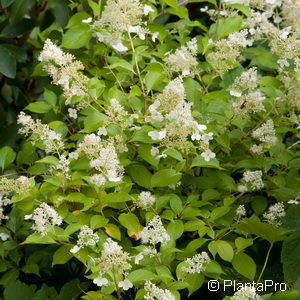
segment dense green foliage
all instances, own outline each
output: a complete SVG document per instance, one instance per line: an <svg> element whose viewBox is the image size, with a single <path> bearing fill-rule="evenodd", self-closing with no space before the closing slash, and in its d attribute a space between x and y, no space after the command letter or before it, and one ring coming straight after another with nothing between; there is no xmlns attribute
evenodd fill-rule
<svg viewBox="0 0 300 300"><path fill-rule="evenodd" d="M3 130L0 152L0 273L0 299L154 299L165 300L186 299L269 299L273 300L296 299L300 294L300 197L299 98L298 93L300 66L299 28L287 0L270 6L261 1L201 1L151 0L67 1L1 0L1 17L0 56L8 58L0 62ZM231 287L214 292L208 290L208 282L213 279L220 282L261 283L267 280L285 284L286 291L275 291L274 286L261 290L251 290L252 298ZM17 124L22 138L16 139Z"/></svg>

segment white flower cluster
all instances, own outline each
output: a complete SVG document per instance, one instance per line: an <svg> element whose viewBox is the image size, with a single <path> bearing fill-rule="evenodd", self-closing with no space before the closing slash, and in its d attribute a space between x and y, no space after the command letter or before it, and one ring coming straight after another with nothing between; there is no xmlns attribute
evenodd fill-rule
<svg viewBox="0 0 300 300"><path fill-rule="evenodd" d="M43 202L40 206L35 209L32 215L27 215L26 214L25 219L31 219L35 222L32 227L33 230L41 234L42 235L46 235L51 229L51 227L56 225L58 226L62 224L63 220L52 207L50 207L47 203Z"/></svg>
<svg viewBox="0 0 300 300"><path fill-rule="evenodd" d="M148 208L154 204L156 200L155 198L150 192L146 191L142 191L139 195L136 203L138 206L145 209Z"/></svg>
<svg viewBox="0 0 300 300"><path fill-rule="evenodd" d="M183 271L187 273L192 274L198 273L199 274L206 270L206 264L210 262L211 260L206 252L203 251L202 253L199 253L190 258L188 258L184 261L186 262L188 266L182 268Z"/></svg>
<svg viewBox="0 0 300 300"><path fill-rule="evenodd" d="M257 170L259 171L247 171L243 173L243 177L242 180L246 183L250 190L254 191L262 189L264 186L264 184L262 180L262 175L263 175L261 170Z"/></svg>
<svg viewBox="0 0 300 300"><path fill-rule="evenodd" d="M166 62L167 71L171 73L174 72L184 77L187 76L194 77L197 73L197 69L198 63L196 59L197 51L198 50L197 45L197 40L198 39L194 38L188 42L186 46L183 46L175 51L175 53L171 54L168 55L164 60L165 64Z"/></svg>
<svg viewBox="0 0 300 300"><path fill-rule="evenodd" d="M38 58L38 60L43 62L52 61L58 65L66 65L72 62L74 58L74 56L70 54L66 53L65 53L49 39L47 39L44 44L43 49L40 54Z"/></svg>
<svg viewBox="0 0 300 300"><path fill-rule="evenodd" d="M111 144L100 150L99 155L99 157L95 159L90 162L90 166L94 168L98 171L101 171L104 176L110 181L114 182L118 182L122 180L123 170L123 169L120 165L120 163L116 152L114 146Z"/></svg>
<svg viewBox="0 0 300 300"><path fill-rule="evenodd" d="M56 165L51 166L50 169L53 173L53 171L55 172L56 170L56 175L59 175L65 178L70 179L71 177L69 173L70 171L70 166L69 168L70 160L64 155L60 155L59 158L59 163Z"/></svg>
<svg viewBox="0 0 300 300"><path fill-rule="evenodd" d="M103 186L106 182L106 178L101 174L95 174L90 177L90 182L98 187L99 187Z"/></svg>
<svg viewBox="0 0 300 300"><path fill-rule="evenodd" d="M31 185L28 177L24 176L21 176L16 179L13 179L5 177L0 178L0 191L5 193L3 194L5 194L13 192L17 194L22 194L28 192L29 189Z"/></svg>
<svg viewBox="0 0 300 300"><path fill-rule="evenodd" d="M77 253L81 248L85 246L89 246L93 247L96 246L96 245L99 240L99 236L95 233L94 233L92 229L91 229L86 225L85 225L81 227L80 232L78 235L78 239L76 245L71 249L70 250L71 253Z"/></svg>
<svg viewBox="0 0 300 300"><path fill-rule="evenodd" d="M45 146L45 150L47 153L56 152L64 146L61 135L50 129L48 125L42 124L40 120L32 120L31 116L27 115L23 112L21 112L18 117L17 122L19 124L22 126L19 130L19 133L24 134L22 135L28 136L29 134L33 134L32 138L32 142L34 145L37 141L41 140Z"/></svg>
<svg viewBox="0 0 300 300"><path fill-rule="evenodd" d="M209 61L213 66L215 70L222 74L227 71L233 68L236 64L241 58L241 49L252 45L253 41L247 39L248 33L247 28L242 30L231 34L226 38L217 41L213 44L213 41L210 41L210 43L214 45L214 51L210 52L207 57Z"/></svg>
<svg viewBox="0 0 300 300"><path fill-rule="evenodd" d="M159 243L164 244L170 240L170 237L163 225L160 216L156 216L148 222L147 226L143 228L143 229L140 233L141 242L144 244L150 244L154 246L155 245Z"/></svg>
<svg viewBox="0 0 300 300"><path fill-rule="evenodd" d="M144 287L147 293L144 297L145 300L175 300L175 296L168 290L166 289L162 289L158 287L150 281L146 281Z"/></svg>
<svg viewBox="0 0 300 300"><path fill-rule="evenodd" d="M152 103L149 107L150 116L145 117L145 122L160 122L163 127L159 130L149 131L148 134L153 140L158 140L164 146L177 148L181 150L189 149L191 140L199 143L199 147L205 151L202 156L208 161L216 155L208 149L209 145L209 141L213 139L213 133L203 133L207 129L206 125L199 124L192 115L192 104L185 101L185 90L182 82L182 78L178 77L170 82L164 89L162 93L157 96L153 104Z"/></svg>
<svg viewBox="0 0 300 300"><path fill-rule="evenodd" d="M4 241L8 240L10 236L9 235L9 234L1 232L0 234L0 238L3 242ZM0 217L0 222L1 220L1 215Z"/></svg>
<svg viewBox="0 0 300 300"><path fill-rule="evenodd" d="M269 207L268 212L264 213L263 216L269 224L276 226L280 226L281 225L281 221L280 219L285 216L285 213L284 204L280 202Z"/></svg>
<svg viewBox="0 0 300 300"><path fill-rule="evenodd" d="M105 109L105 113L107 117L105 121L104 120L104 125L109 125L107 124L115 123L119 125L122 129L126 129L127 128L131 125L132 121L128 113L124 108L119 102L117 99L114 98L110 100L110 102L109 106Z"/></svg>
<svg viewBox="0 0 300 300"><path fill-rule="evenodd" d="M11 201L5 194L1 193L0 194L0 225L2 221L2 220L7 219L8 219L8 215L7 217L4 213L5 206L9 205L11 202Z"/></svg>
<svg viewBox="0 0 300 300"><path fill-rule="evenodd" d="M153 247L145 247L139 254L135 256L135 264L139 264L139 263L144 257L146 255L150 257L155 257L153 256L157 255L157 250Z"/></svg>
<svg viewBox="0 0 300 300"><path fill-rule="evenodd" d="M246 216L246 210L244 205L239 205L237 209L236 210L236 214L238 218L242 218Z"/></svg>
<svg viewBox="0 0 300 300"><path fill-rule="evenodd" d="M263 146L261 145L253 144L250 148L249 150L254 154L260 155L263 154L264 150L263 152Z"/></svg>
<svg viewBox="0 0 300 300"><path fill-rule="evenodd" d="M57 46L53 44L51 40L47 39L45 42L43 49L39 56L39 61L45 62L49 63L45 66L45 70L50 74L53 79L53 84L61 85L64 91L64 96L68 99L66 103L69 104L71 96L87 96L87 91L85 85L88 79L85 75L78 72L84 68L81 62L75 60L75 58L72 54L65 53ZM73 117L77 116L73 110L71 113Z"/></svg>
<svg viewBox="0 0 300 300"><path fill-rule="evenodd" d="M101 186L105 184L106 180L117 182L122 180L123 171L124 171L120 164L116 150L113 144L107 141L102 141L100 136L94 134L90 134L85 136L82 142L78 146L77 153L84 152L91 160L89 165L102 173L91 176L91 182L97 186Z"/></svg>
<svg viewBox="0 0 300 300"><path fill-rule="evenodd" d="M277 140L276 133L274 128L274 124L272 120L268 120L262 125L258 128L252 132L252 137L259 140L259 141L264 142L268 144L275 144Z"/></svg>
<svg viewBox="0 0 300 300"><path fill-rule="evenodd" d="M247 116L248 113L255 113L265 111L265 108L262 102L265 98L257 88L258 86L258 80L257 69L254 67L244 72L238 77L237 77L232 85L228 89L231 95L239 99L233 103L233 109L236 114L241 114Z"/></svg>
<svg viewBox="0 0 300 300"><path fill-rule="evenodd" d="M127 270L131 269L132 265L128 262L130 258L129 254L122 250L124 249L109 237L103 245L103 250L102 250L100 259L96 259L99 269L99 277L94 280L94 283L100 286L109 284L109 281L104 277L108 272L112 271L116 273L115 276L120 275L124 275ZM121 286L125 284L125 288L128 287L128 281L123 284L121 282Z"/></svg>
<svg viewBox="0 0 300 300"><path fill-rule="evenodd" d="M127 34L134 33L138 35L140 39L144 40L149 32L143 25L143 16L147 16L155 10L149 5L142 5L139 0L108 0L105 6L100 19L95 22L93 26L96 30L96 35L99 41L107 44L119 52L123 52L128 50L127 46L123 45L123 38L122 34L127 33ZM154 41L157 35L156 34L152 38Z"/></svg>
<svg viewBox="0 0 300 300"><path fill-rule="evenodd" d="M231 298L231 300L261 300L262 298L256 292L255 288L247 286L246 286L235 292L235 293Z"/></svg>

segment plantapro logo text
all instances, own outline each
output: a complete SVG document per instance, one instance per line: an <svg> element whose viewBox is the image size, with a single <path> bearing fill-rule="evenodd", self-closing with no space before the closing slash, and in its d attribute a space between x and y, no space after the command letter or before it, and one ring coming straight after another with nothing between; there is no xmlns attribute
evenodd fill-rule
<svg viewBox="0 0 300 300"><path fill-rule="evenodd" d="M258 292L266 292L267 290L271 290L275 292L280 291L286 291L287 287L286 283L277 283L272 280L264 280L263 282L259 283L254 282L248 283L244 283L238 282L235 280L224 280L221 284L219 281L215 280L210 280L208 283L208 289L211 291L215 291L222 290L225 292L229 288L234 290L234 292L241 290L247 289L248 288L252 288L256 290Z"/></svg>

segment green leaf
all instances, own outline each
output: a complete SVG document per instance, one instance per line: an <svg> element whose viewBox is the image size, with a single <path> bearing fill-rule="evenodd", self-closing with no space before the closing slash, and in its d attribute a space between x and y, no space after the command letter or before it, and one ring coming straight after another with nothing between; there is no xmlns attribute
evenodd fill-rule
<svg viewBox="0 0 300 300"><path fill-rule="evenodd" d="M33 300L56 300L58 296L58 295L54 287L49 287L45 284L43 284L42 288L35 293Z"/></svg>
<svg viewBox="0 0 300 300"><path fill-rule="evenodd" d="M177 183L180 179L181 178L181 174L172 169L164 169L157 172L153 175L152 174L151 183L151 187L164 187L173 184Z"/></svg>
<svg viewBox="0 0 300 300"><path fill-rule="evenodd" d="M254 279L256 272L256 265L252 258L248 255L244 253L239 253L235 255L232 261L232 264L235 270L242 275L251 280L255 280Z"/></svg>
<svg viewBox="0 0 300 300"><path fill-rule="evenodd" d="M184 160L183 159L183 158L180 152L177 150L173 148L169 148L163 152L165 154L180 161Z"/></svg>
<svg viewBox="0 0 300 300"><path fill-rule="evenodd" d="M193 161L191 166L194 167L198 166L199 167L213 168L222 169L219 164L219 161L215 158L209 160L211 161L205 161L203 157L201 155L197 155L199 156L195 157Z"/></svg>
<svg viewBox="0 0 300 300"><path fill-rule="evenodd" d="M217 4L216 1L217 0L188 0L189 3L194 3L207 2L211 3L215 5Z"/></svg>
<svg viewBox="0 0 300 300"><path fill-rule="evenodd" d="M281 255L281 261L283 265L283 269L285 281L294 283L299 277L300 275L300 234L299 236L300 230L297 230L291 237L291 238L283 242L282 250Z"/></svg>
<svg viewBox="0 0 300 300"><path fill-rule="evenodd" d="M122 59L117 57L112 56L108 57L109 67L111 69L118 69L120 68L134 73L134 71L133 67L129 62L124 59Z"/></svg>
<svg viewBox="0 0 300 300"><path fill-rule="evenodd" d="M90 17L86 12L78 12L80 13L75 13L69 20L68 24L67 24L66 28L70 28L84 24L82 22L82 20L86 19Z"/></svg>
<svg viewBox="0 0 300 300"><path fill-rule="evenodd" d="M277 69L278 67L277 60L278 58L267 49L255 47L250 47L252 48L248 48L244 51L244 55L246 58L251 60L251 65L262 67L270 69Z"/></svg>
<svg viewBox="0 0 300 300"><path fill-rule="evenodd" d="M182 6L174 6L176 7L171 7L166 9L167 12L171 14L175 15L183 19L188 19L188 9L186 7Z"/></svg>
<svg viewBox="0 0 300 300"><path fill-rule="evenodd" d="M247 239L242 237L238 237L237 239L236 237L235 244L237 248L237 252L235 253L238 253L248 247L252 245L253 245L253 239Z"/></svg>
<svg viewBox="0 0 300 300"><path fill-rule="evenodd" d="M15 281L11 283L5 288L3 295L5 300L32 300L34 295L35 287L36 289L35 285L26 285L26 284L19 281Z"/></svg>
<svg viewBox="0 0 300 300"><path fill-rule="evenodd" d="M253 234L262 238L270 242L270 243L274 243L285 239L285 235L290 231L288 230L280 227L276 227L269 224L260 222L260 220L255 216L250 217L252 218L245 218L242 223L237 224L234 226L240 230L242 230L248 233Z"/></svg>
<svg viewBox="0 0 300 300"><path fill-rule="evenodd" d="M1 0L1 4L2 8L6 8L10 6L15 0Z"/></svg>
<svg viewBox="0 0 300 300"><path fill-rule="evenodd" d="M231 208L227 206L221 206L223 207L218 207L212 210L210 218L212 222L213 221L225 215L229 212Z"/></svg>
<svg viewBox="0 0 300 300"><path fill-rule="evenodd" d="M0 279L0 285L6 286L17 279L19 275L19 271L16 269L10 269L10 270L5 272L4 274Z"/></svg>
<svg viewBox="0 0 300 300"><path fill-rule="evenodd" d="M175 240L179 238L183 234L184 230L184 225L182 221L180 220L173 220L168 224L167 229L167 231L171 237L171 238Z"/></svg>
<svg viewBox="0 0 300 300"><path fill-rule="evenodd" d="M39 113L43 114L46 113L52 109L52 106L46 102L42 101L39 101L31 103L24 108L24 109L28 110L32 112Z"/></svg>
<svg viewBox="0 0 300 300"><path fill-rule="evenodd" d="M70 260L73 256L71 252L70 254L70 249L73 248L69 245L64 245L60 247L59 247L56 251L53 256L52 267L55 265L60 264L64 264Z"/></svg>
<svg viewBox="0 0 300 300"><path fill-rule="evenodd" d="M11 7L10 12L10 22L12 23L16 23L20 21L24 16L26 11L28 10L34 5L35 1L33 0L26 0L18 1L16 0Z"/></svg>
<svg viewBox="0 0 300 300"><path fill-rule="evenodd" d="M146 167L142 165L131 165L126 168L126 169L128 173L137 184L148 189L150 188L151 177L152 175Z"/></svg>
<svg viewBox="0 0 300 300"><path fill-rule="evenodd" d="M242 25L243 19L241 16L232 16L234 17L224 18L219 20L219 24L217 26L216 24L217 30L217 35L218 39L224 38L225 37L232 33L240 30Z"/></svg>
<svg viewBox="0 0 300 300"><path fill-rule="evenodd" d="M203 274L199 274L195 273L196 274L187 274L185 281L189 283L188 289L189 293L189 296L199 289L203 285L204 281L204 276Z"/></svg>
<svg viewBox="0 0 300 300"><path fill-rule="evenodd" d="M65 48L72 49L77 49L88 45L90 40L92 36L92 32L90 30L89 26L85 24L81 24L81 25L74 26L72 27L68 30L67 31L63 37L61 46Z"/></svg>
<svg viewBox="0 0 300 300"><path fill-rule="evenodd" d="M300 295L300 291L296 290L285 290L287 291L282 290L275 293L275 294L271 296L270 300L297 300ZM287 287L284 285L282 285L282 288L284 289Z"/></svg>
<svg viewBox="0 0 300 300"><path fill-rule="evenodd" d="M200 100L201 96L202 87L201 86L197 81L191 78L185 78L183 83L185 88L186 93L186 97L189 102L196 102Z"/></svg>
<svg viewBox="0 0 300 300"><path fill-rule="evenodd" d="M179 196L175 195L174 194L170 200L170 206L172 210L173 210L176 215L179 215L183 210L182 200L181 200Z"/></svg>
<svg viewBox="0 0 300 300"><path fill-rule="evenodd" d="M217 252L223 260L230 262L232 261L234 253L231 244L226 241L220 240L216 241L215 242L217 248Z"/></svg>
<svg viewBox="0 0 300 300"><path fill-rule="evenodd" d="M16 154L11 147L7 146L0 148L0 167L2 170L2 171L7 167L12 164L16 157Z"/></svg>
<svg viewBox="0 0 300 300"><path fill-rule="evenodd" d="M34 274L38 276L40 276L39 269L39 268L38 264L34 263L28 263L22 267L22 272L23 272L27 274Z"/></svg>
<svg viewBox="0 0 300 300"><path fill-rule="evenodd" d="M100 5L95 2L91 0L88 0L88 3L90 7L91 7L93 11L93 15L95 16L99 16L100 14L101 9Z"/></svg>
<svg viewBox="0 0 300 300"><path fill-rule="evenodd" d="M56 165L59 163L59 159L54 156L47 156L41 159L36 161L36 163L43 163L47 164Z"/></svg>
<svg viewBox="0 0 300 300"><path fill-rule="evenodd" d="M136 215L135 215L131 213L124 213L119 216L119 218L120 224L125 227L128 231L128 235L131 237L133 236L137 237L139 232L144 228L140 225L140 224L139 220Z"/></svg>
<svg viewBox="0 0 300 300"><path fill-rule="evenodd" d="M127 279L133 283L136 283L142 281L153 280L159 277L152 272L144 269L139 269L130 273L127 277Z"/></svg>
<svg viewBox="0 0 300 300"><path fill-rule="evenodd" d="M110 193L101 198L101 202L108 203L108 204L111 203L125 202L127 201L134 200L131 198L133 197L128 194L124 192L117 192L113 193Z"/></svg>
<svg viewBox="0 0 300 300"><path fill-rule="evenodd" d="M50 104L50 105L54 107L55 106L57 101L57 97L55 93L53 91L46 89L45 90L43 94L45 101Z"/></svg>
<svg viewBox="0 0 300 300"><path fill-rule="evenodd" d="M14 78L16 74L16 59L4 46L3 48L0 44L0 57L3 59L0 59L0 73L2 73L4 75L9 78ZM17 1L20 2L22 1Z"/></svg>
<svg viewBox="0 0 300 300"><path fill-rule="evenodd" d="M85 115L86 115L86 118L84 120L84 132L85 132L89 133L97 130L102 124L106 117L105 115L98 111L93 109L87 109L80 112Z"/></svg>
<svg viewBox="0 0 300 300"><path fill-rule="evenodd" d="M153 128L149 126L143 126L141 129L137 130L134 131L133 136L132 134L131 142L135 142L136 141L145 143L149 144L153 144L154 142L150 136L148 136L148 132L153 130Z"/></svg>
<svg viewBox="0 0 300 300"><path fill-rule="evenodd" d="M47 235L43 236L38 233L34 233L30 235L29 235L24 242L20 243L23 244L52 244L56 243L55 240L48 236Z"/></svg>
<svg viewBox="0 0 300 300"><path fill-rule="evenodd" d="M140 145L138 148L138 152L139 156L145 160L147 162L156 168L158 168L159 160L154 157L151 153L151 145L147 145L143 144L145 145Z"/></svg>
<svg viewBox="0 0 300 300"><path fill-rule="evenodd" d="M91 217L90 221L90 225L91 229L95 229L103 227L107 225L108 222L108 218L107 220L104 216L97 215L95 215Z"/></svg>
<svg viewBox="0 0 300 300"><path fill-rule="evenodd" d="M151 63L143 70L146 71L147 71L147 73L144 78L147 90L159 90L160 87L162 82L166 79L166 76L164 74L164 70L162 65L158 63Z"/></svg>
<svg viewBox="0 0 300 300"><path fill-rule="evenodd" d="M85 282L80 282L80 280L78 279L73 279L73 280L65 284L62 288L59 295L56 300L77 299L78 299L79 295L81 295L83 290L85 290L89 284Z"/></svg>
<svg viewBox="0 0 300 300"><path fill-rule="evenodd" d="M58 0L51 0L53 1L49 1L49 7L52 12L53 16L54 15L57 22L61 27L65 27L67 25L70 15L68 4L64 1Z"/></svg>
<svg viewBox="0 0 300 300"><path fill-rule="evenodd" d="M114 224L110 224L112 223L108 224L104 227L106 233L110 236L114 238L114 239L121 240L121 233L119 227Z"/></svg>
<svg viewBox="0 0 300 300"><path fill-rule="evenodd" d="M225 2L226 6L237 9L238 10L242 12L245 16L249 17L251 14L251 10L248 6L241 4L226 4Z"/></svg>

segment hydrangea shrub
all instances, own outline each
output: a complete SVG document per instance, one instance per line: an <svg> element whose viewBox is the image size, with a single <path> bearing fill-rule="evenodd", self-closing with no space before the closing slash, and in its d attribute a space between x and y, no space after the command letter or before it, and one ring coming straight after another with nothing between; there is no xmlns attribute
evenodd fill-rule
<svg viewBox="0 0 300 300"><path fill-rule="evenodd" d="M267 290L262 293L252 288L211 292L212 299L297 299L300 275L299 204L300 187L299 176L300 100L298 96L300 65L299 15L300 2L287 0L173 1L108 0L99 3L89 0L90 14L83 11L72 16L60 42L43 35L44 45L37 57L36 75L49 76L54 84L45 89L43 96L27 106L18 116L19 132L24 138L21 150L17 154L9 147L0 148L0 217L2 222L0 230L1 278L5 299L21 288L30 299L134 299L159 300L192 299L208 294L207 283L210 279L261 283L265 279L286 283L288 291ZM74 280L56 289L42 278L57 264L65 271L70 266L82 281ZM195 19L191 13L194 6L200 12Z"/></svg>

